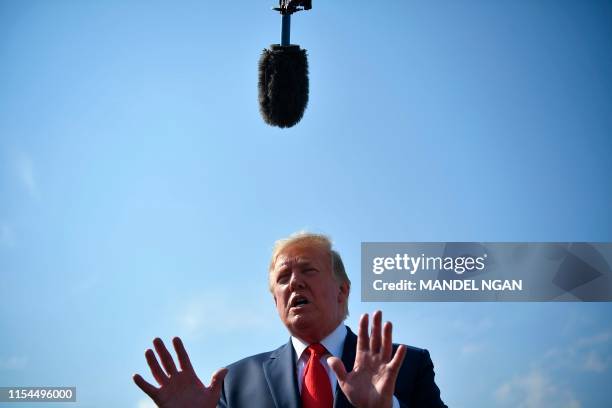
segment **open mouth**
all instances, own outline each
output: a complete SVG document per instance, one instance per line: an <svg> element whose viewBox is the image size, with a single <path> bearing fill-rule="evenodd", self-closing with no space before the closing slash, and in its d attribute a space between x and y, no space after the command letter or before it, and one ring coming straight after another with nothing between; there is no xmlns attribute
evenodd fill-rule
<svg viewBox="0 0 612 408"><path fill-rule="evenodd" d="M301 295L296 295L291 299L290 304L290 308L297 308L302 307L310 303L308 299L305 297Z"/></svg>

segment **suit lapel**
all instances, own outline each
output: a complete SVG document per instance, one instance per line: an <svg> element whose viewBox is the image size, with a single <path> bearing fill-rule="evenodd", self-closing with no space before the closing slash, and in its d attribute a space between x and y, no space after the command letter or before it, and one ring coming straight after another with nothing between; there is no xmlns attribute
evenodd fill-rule
<svg viewBox="0 0 612 408"><path fill-rule="evenodd" d="M272 353L269 360L263 363L263 368L265 377L277 408L299 408L299 391L295 367L295 353L290 340L289 343L281 347Z"/></svg>
<svg viewBox="0 0 612 408"><path fill-rule="evenodd" d="M342 357L342 361L345 367L347 372L349 372L353 370L354 363L356 355L357 336L347 326L347 333L344 344L343 348ZM347 408L352 406L343 393L338 384L336 390L336 396L334 404L334 408Z"/></svg>

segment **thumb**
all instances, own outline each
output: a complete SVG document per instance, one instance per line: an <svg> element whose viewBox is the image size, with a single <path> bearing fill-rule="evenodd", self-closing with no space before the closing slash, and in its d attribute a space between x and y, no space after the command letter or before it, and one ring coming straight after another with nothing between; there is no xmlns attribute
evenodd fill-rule
<svg viewBox="0 0 612 408"><path fill-rule="evenodd" d="M214 372L211 378L210 388L215 392L219 392L221 388L221 386L225 377L228 372L228 368L221 368Z"/></svg>
<svg viewBox="0 0 612 408"><path fill-rule="evenodd" d="M327 359L327 363L332 370L333 370L336 375L338 379L339 383L343 383L345 381L347 374L345 367L343 363L339 358L335 357L328 357Z"/></svg>

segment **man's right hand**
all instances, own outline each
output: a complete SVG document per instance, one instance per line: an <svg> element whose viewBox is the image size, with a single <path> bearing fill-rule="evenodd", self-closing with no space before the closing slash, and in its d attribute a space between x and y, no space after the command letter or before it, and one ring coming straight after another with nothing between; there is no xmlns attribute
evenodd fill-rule
<svg viewBox="0 0 612 408"><path fill-rule="evenodd" d="M150 396L159 408L214 408L219 400L223 381L228 370L224 368L217 370L212 376L210 386L206 387L197 376L192 366L188 355L179 337L174 337L173 342L182 371L178 371L172 357L161 339L157 338L152 341L163 366L162 370L152 349L146 349L145 357L155 379L161 387L156 387L146 381L138 374L133 375L133 379L137 386Z"/></svg>

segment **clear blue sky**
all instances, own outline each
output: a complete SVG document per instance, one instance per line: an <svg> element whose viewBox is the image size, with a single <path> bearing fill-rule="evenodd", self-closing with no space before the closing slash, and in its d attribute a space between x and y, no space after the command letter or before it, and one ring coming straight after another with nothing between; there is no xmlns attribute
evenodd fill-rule
<svg viewBox="0 0 612 408"><path fill-rule="evenodd" d="M360 242L366 241L612 241L612 5L611 1L524 0L348 2L315 0L313 10L294 17L292 39L309 50L311 99L302 123L286 131L266 126L259 116L257 101L257 61L263 48L279 40L279 17L270 10L274 1L64 1L2 0L0 12L0 385L77 385L79 403L64 406L146 408L148 400L130 380L135 371L150 379L143 354L153 337L183 336L197 371L207 380L214 369L251 354L272 349L288 340L266 288L266 268L273 241L302 228L331 234L354 282L348 324L354 327L360 313L380 308L396 327L396 341L430 349L444 401L452 407L597 408L612 405L612 305L608 303L506 304L414 303L382 304L359 302Z"/></svg>

